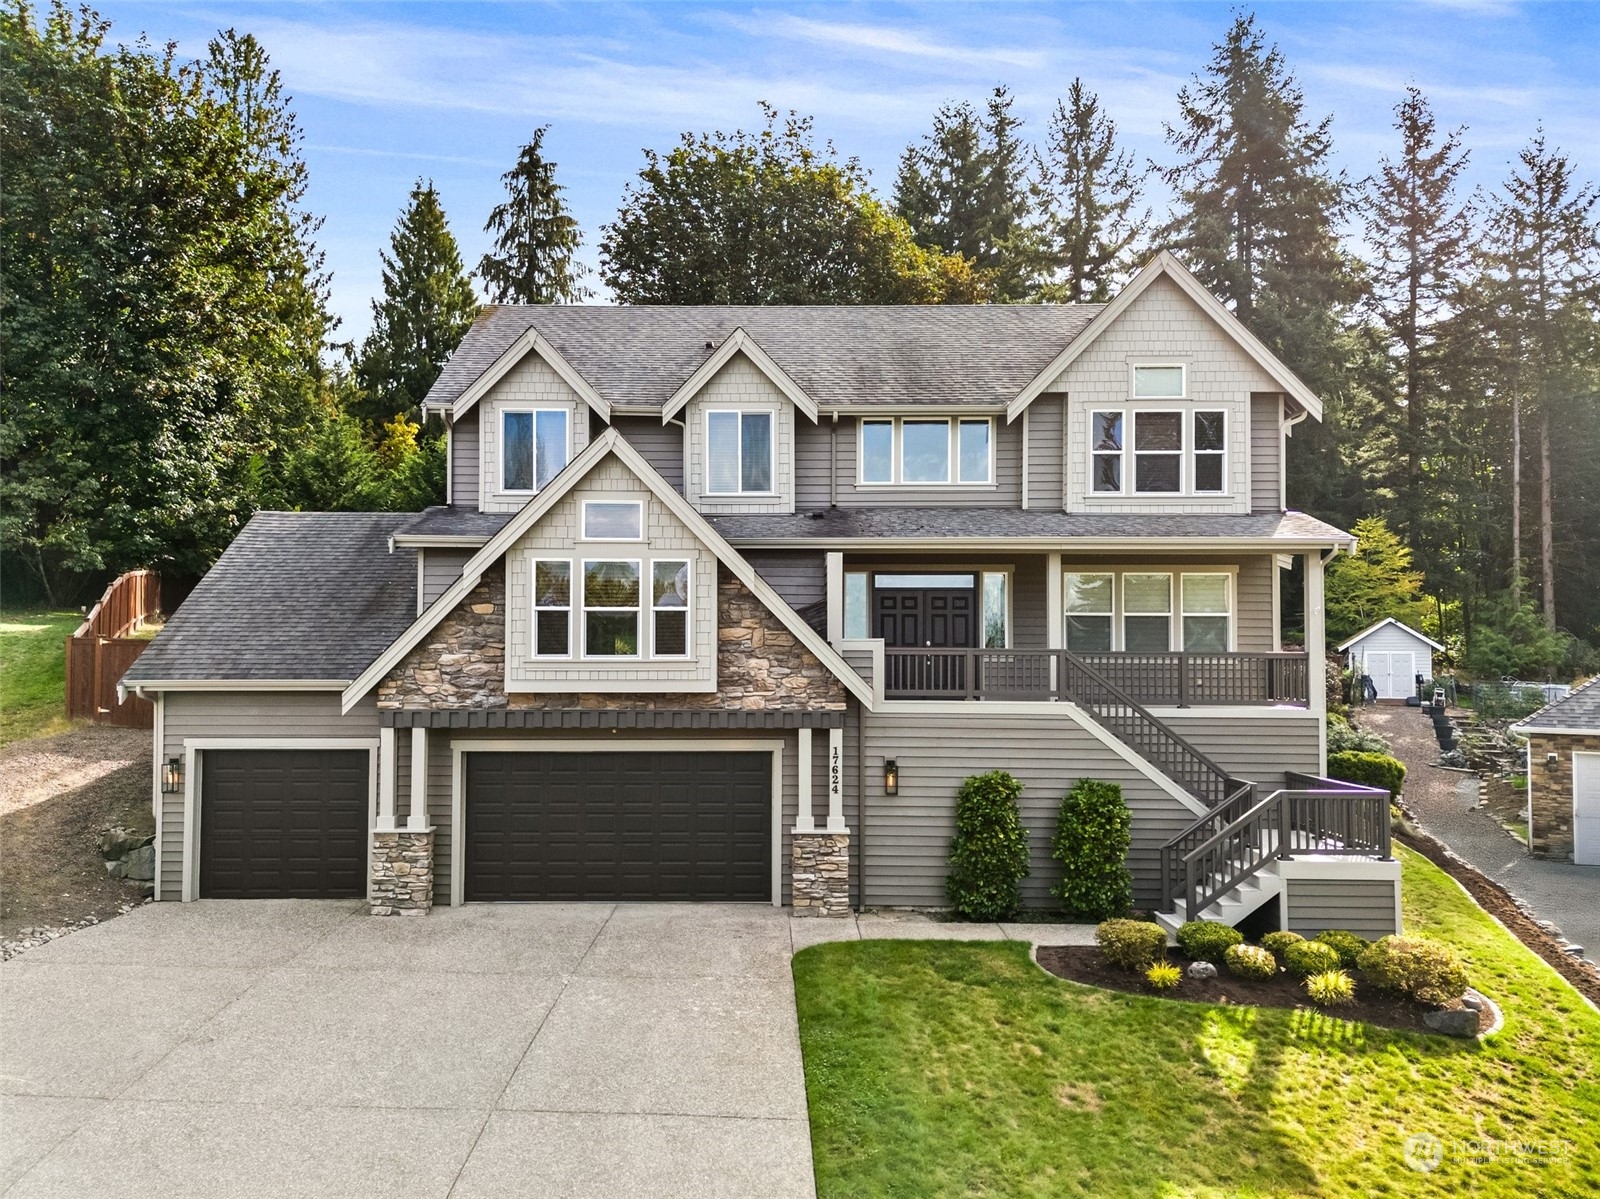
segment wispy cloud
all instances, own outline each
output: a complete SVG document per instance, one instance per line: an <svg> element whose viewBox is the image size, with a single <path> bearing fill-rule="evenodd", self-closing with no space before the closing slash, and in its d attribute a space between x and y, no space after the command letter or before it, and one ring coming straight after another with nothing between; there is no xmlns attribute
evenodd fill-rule
<svg viewBox="0 0 1600 1199"><path fill-rule="evenodd" d="M922 32L892 26L822 21L791 15L781 15L734 21L735 25L750 35L787 38L882 56L927 60L974 66L1007 66L1028 70L1041 69L1049 57L1039 50L942 42Z"/></svg>
<svg viewBox="0 0 1600 1199"><path fill-rule="evenodd" d="M1424 6L1471 14L1494 17L1514 15L1519 11L1519 5L1512 0L1419 0Z"/></svg>
<svg viewBox="0 0 1600 1199"><path fill-rule="evenodd" d="M392 150L316 143L306 143L304 149L315 152L390 159L410 160L480 167L499 167L504 164L489 159Z"/></svg>

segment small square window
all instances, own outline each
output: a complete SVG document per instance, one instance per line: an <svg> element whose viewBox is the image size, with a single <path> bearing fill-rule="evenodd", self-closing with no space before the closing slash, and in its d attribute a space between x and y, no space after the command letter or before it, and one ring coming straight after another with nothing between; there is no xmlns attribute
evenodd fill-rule
<svg viewBox="0 0 1600 1199"><path fill-rule="evenodd" d="M1139 398L1182 398L1185 394L1185 367L1181 365L1134 366L1134 397Z"/></svg>
<svg viewBox="0 0 1600 1199"><path fill-rule="evenodd" d="M611 502L592 501L583 503L583 538L591 540L639 540L642 536L642 504L638 502Z"/></svg>

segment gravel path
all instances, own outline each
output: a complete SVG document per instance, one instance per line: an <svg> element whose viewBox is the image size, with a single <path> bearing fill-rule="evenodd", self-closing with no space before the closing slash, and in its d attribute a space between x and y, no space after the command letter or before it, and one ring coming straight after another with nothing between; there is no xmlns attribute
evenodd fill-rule
<svg viewBox="0 0 1600 1199"><path fill-rule="evenodd" d="M1408 769L1404 799L1422 829L1532 907L1539 919L1555 923L1568 939L1585 947L1591 961L1600 957L1600 868L1528 857L1523 846L1486 813L1476 808L1480 784L1477 776L1435 768L1439 750L1431 721L1419 708L1382 708L1363 710L1358 723L1387 738Z"/></svg>
<svg viewBox="0 0 1600 1199"><path fill-rule="evenodd" d="M149 763L153 742L149 731L86 724L55 736L16 741L0 748L0 816L76 790L137 762Z"/></svg>

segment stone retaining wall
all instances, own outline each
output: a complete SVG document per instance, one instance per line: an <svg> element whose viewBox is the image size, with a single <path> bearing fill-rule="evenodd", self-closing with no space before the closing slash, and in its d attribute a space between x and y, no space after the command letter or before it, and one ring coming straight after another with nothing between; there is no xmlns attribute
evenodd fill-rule
<svg viewBox="0 0 1600 1199"><path fill-rule="evenodd" d="M807 833L795 832L791 834L792 915L796 917L808 916L842 918L849 914L849 835L834 833Z"/></svg>
<svg viewBox="0 0 1600 1199"><path fill-rule="evenodd" d="M431 910L433 899L434 860L433 849L434 833L430 830L425 832L406 831L373 833L371 914L375 916L400 915L416 916L425 915Z"/></svg>

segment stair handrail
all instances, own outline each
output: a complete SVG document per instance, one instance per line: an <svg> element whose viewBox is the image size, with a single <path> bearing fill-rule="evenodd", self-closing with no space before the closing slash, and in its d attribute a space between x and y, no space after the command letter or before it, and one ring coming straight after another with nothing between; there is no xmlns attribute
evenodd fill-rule
<svg viewBox="0 0 1600 1199"><path fill-rule="evenodd" d="M1069 650L1058 650L1064 663L1084 675L1116 702L1133 711L1160 740L1177 749L1177 757L1190 759L1175 772L1169 762L1155 762L1159 767L1192 795L1213 810L1228 798L1229 774L1169 726ZM1111 733L1134 748L1125 732L1114 727L1109 716L1096 710L1094 702L1078 694L1076 688L1069 688L1064 677L1059 685L1064 698L1074 701ZM1195 767L1208 785L1194 786L1190 781Z"/></svg>
<svg viewBox="0 0 1600 1199"><path fill-rule="evenodd" d="M1162 902L1170 904L1177 896L1175 885L1183 865L1183 858L1193 848L1240 817L1247 809L1256 789L1255 782L1230 777L1228 781L1228 794L1222 803L1198 817L1182 831L1163 845L1160 852L1161 880Z"/></svg>

